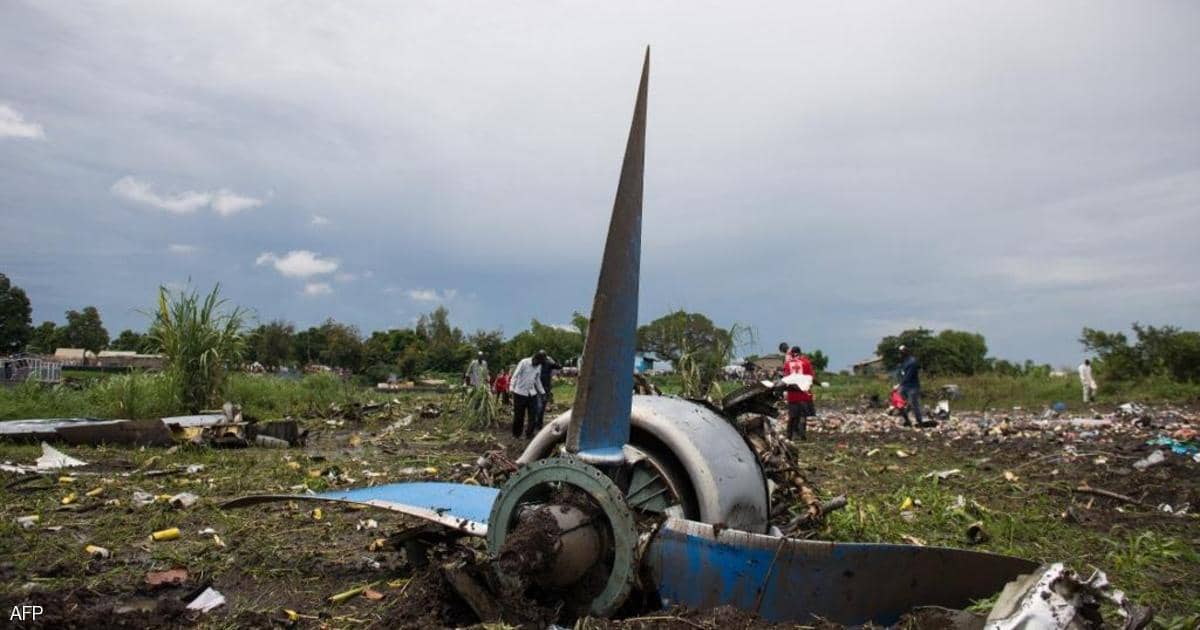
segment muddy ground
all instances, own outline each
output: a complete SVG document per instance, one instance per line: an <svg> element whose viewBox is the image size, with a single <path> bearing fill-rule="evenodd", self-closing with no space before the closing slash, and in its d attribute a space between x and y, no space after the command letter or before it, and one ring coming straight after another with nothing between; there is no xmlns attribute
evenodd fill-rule
<svg viewBox="0 0 1200 630"><path fill-rule="evenodd" d="M361 420L334 417L303 419L312 434L305 449L115 448L63 448L92 467L36 477L0 476L0 611L24 604L41 605L43 614L19 627L436 627L472 625L476 618L433 571L415 571L388 539L416 522L388 512L352 509L306 502L282 502L229 511L217 508L222 501L250 493L314 491L416 479L483 479L474 466L481 452L500 450L515 460L522 445L501 426L489 431L464 430L449 396L422 395L405 398ZM1200 520L1200 463L1168 451L1164 462L1140 471L1131 466L1154 449L1146 439L1198 424L1196 410L1152 410L1137 419L1099 410L1114 425L1096 430L1031 425L1039 416L1018 411L961 417L934 430L902 429L877 411L824 409L800 449L800 465L823 497L847 494L850 506L832 514L813 536L822 539L968 546L967 526L979 521L987 536L973 548L1102 569L1135 599L1155 606L1167 626L1200 623ZM731 628L763 625L736 610L651 612L623 621L582 620L579 627ZM141 507L133 504L134 491L164 496L190 491L201 498L195 506L180 510L161 500ZM185 610L184 604L210 586L226 596L226 604L206 613ZM0 461L31 463L41 452L37 445L0 444ZM181 584L151 585L153 572L186 568L187 577ZM151 541L150 533L174 526L181 531L178 540ZM94 557L84 550L88 544L107 548L109 557ZM432 403L440 407L438 417L421 417L418 410ZM17 517L39 515L33 527L18 526ZM412 424L389 431L383 429L411 414ZM330 601L337 594L366 586L341 602ZM478 545L453 551L463 557L479 552ZM1108 494L1078 491L1082 485ZM926 474L953 470L942 478Z"/></svg>

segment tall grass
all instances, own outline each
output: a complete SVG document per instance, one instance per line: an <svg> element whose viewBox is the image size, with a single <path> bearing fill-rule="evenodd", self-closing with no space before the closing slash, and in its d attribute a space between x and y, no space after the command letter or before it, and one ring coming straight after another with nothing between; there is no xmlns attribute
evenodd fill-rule
<svg viewBox="0 0 1200 630"><path fill-rule="evenodd" d="M230 367L240 364L244 347L242 332L245 312L237 306L226 312L227 300L219 298L219 283L203 298L195 291L182 290L174 295L166 287L160 287L155 318L148 337L153 346L166 357L165 374L174 384L180 403L192 413L220 403L219 397Z"/></svg>

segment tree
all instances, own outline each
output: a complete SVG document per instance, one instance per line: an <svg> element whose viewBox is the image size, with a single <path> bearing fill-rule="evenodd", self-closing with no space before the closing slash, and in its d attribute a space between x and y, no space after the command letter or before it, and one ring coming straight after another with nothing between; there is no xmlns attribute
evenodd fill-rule
<svg viewBox="0 0 1200 630"><path fill-rule="evenodd" d="M899 348L902 344L910 349L919 359L924 360L923 350L933 338L932 331L922 328L912 330L906 330L897 335L884 337L877 346L876 354L883 359L884 365L889 371L897 369L900 365L902 359Z"/></svg>
<svg viewBox="0 0 1200 630"><path fill-rule="evenodd" d="M577 329L582 336L585 344L589 325L590 325L590 317L578 311L574 311L571 320L572 325Z"/></svg>
<svg viewBox="0 0 1200 630"><path fill-rule="evenodd" d="M324 349L320 356L324 364L357 372L361 370L363 357L363 346L359 330L355 326L337 322L331 318L325 321L320 328L325 340Z"/></svg>
<svg viewBox="0 0 1200 630"><path fill-rule="evenodd" d="M501 357L504 347L504 340L502 331L498 329L489 331L481 329L470 335L466 340L474 352L482 352L492 374L498 373L502 368L502 361Z"/></svg>
<svg viewBox="0 0 1200 630"><path fill-rule="evenodd" d="M297 333L293 337L293 347L292 356L305 365L321 361L321 357L325 352L326 339L322 330L315 326Z"/></svg>
<svg viewBox="0 0 1200 630"><path fill-rule="evenodd" d="M80 348L96 353L107 347L109 340L108 332L103 326L99 312L94 306L87 306L81 312L72 310L66 312L67 323L63 332L63 340L69 347Z"/></svg>
<svg viewBox="0 0 1200 630"><path fill-rule="evenodd" d="M637 328L637 343L640 350L652 353L675 364L685 352L693 352L705 348L727 347L732 345L732 340L728 331L716 327L710 319L702 314L678 310Z"/></svg>
<svg viewBox="0 0 1200 630"><path fill-rule="evenodd" d="M462 330L449 325L448 310L444 306L440 306L432 312L419 318L415 331L425 350L423 370L428 371L457 373L463 370L470 359L471 347L467 344Z"/></svg>
<svg viewBox="0 0 1200 630"><path fill-rule="evenodd" d="M935 335L929 329L919 328L902 331L899 335L884 337L877 346L876 353L883 358L885 367L890 370L898 368L902 358L899 351L901 345L908 347L921 363L922 369L931 374L952 375L971 375L988 370L987 349L985 338L981 334L946 329Z"/></svg>
<svg viewBox="0 0 1200 630"><path fill-rule="evenodd" d="M270 370L274 370L289 363L292 357L295 330L293 324L280 320L275 320L266 324L260 325L247 334L246 341L246 360L250 362L257 362Z"/></svg>
<svg viewBox="0 0 1200 630"><path fill-rule="evenodd" d="M545 350L549 356L561 363L573 360L583 352L583 335L576 331L544 324L534 318L528 329L515 335L505 345L499 357L504 367L514 364L523 358L531 355L540 350Z"/></svg>
<svg viewBox="0 0 1200 630"><path fill-rule="evenodd" d="M145 336L130 329L125 329L120 332L116 339L111 342L109 346L111 350L142 352L146 343Z"/></svg>
<svg viewBox="0 0 1200 630"><path fill-rule="evenodd" d="M1098 354L1095 367L1098 373L1107 379L1120 381L1133 380L1150 376L1165 376L1182 381L1200 381L1200 332L1183 331L1173 326L1144 326L1136 322L1131 325L1136 337L1136 342L1130 346L1127 336L1122 332L1110 333L1085 327L1079 340L1086 350Z"/></svg>
<svg viewBox="0 0 1200 630"><path fill-rule="evenodd" d="M29 351L44 354L53 354L57 348L61 346L62 329L51 321L45 321L34 329L29 343L27 347Z"/></svg>
<svg viewBox="0 0 1200 630"><path fill-rule="evenodd" d="M808 354L815 374L825 371L829 363L829 358L823 351L816 349Z"/></svg>
<svg viewBox="0 0 1200 630"><path fill-rule="evenodd" d="M33 334L30 302L24 290L12 284L7 276L0 272L0 354L11 354L21 351L29 342Z"/></svg>

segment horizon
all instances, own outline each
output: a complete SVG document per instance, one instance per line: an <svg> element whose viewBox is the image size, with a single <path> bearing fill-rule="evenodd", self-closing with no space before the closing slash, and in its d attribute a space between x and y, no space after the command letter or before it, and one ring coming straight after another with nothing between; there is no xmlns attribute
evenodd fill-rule
<svg viewBox="0 0 1200 630"><path fill-rule="evenodd" d="M1132 322L1200 329L1200 249L1200 80L1190 65L1200 51L1200 6L1014 3L995 8L953 5L674 10L671 5L556 8L521 3L490 14L440 2L363 10L316 6L294 12L232 4L59 7L14 2L0 8L0 270L29 294L35 325L94 304L113 338L123 329L144 330L156 286L221 287L231 302L304 329L330 318L369 331L405 327L442 304L463 331L501 329L507 339L537 320L559 326L590 306L644 44L654 46L655 62L649 95L640 323L680 309L707 314L718 326L751 325L759 342L738 354L768 354L781 340L823 350L838 370L871 356L881 337L919 326L981 333L995 358L1071 367L1083 357L1081 328L1128 331Z"/></svg>

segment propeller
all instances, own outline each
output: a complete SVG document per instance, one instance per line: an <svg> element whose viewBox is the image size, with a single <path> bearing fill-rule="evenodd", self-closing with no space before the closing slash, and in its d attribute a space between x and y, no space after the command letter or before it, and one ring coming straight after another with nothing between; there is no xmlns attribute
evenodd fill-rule
<svg viewBox="0 0 1200 630"><path fill-rule="evenodd" d="M615 199L586 338L584 352L567 437L567 450L585 462L598 465L611 465L624 463L623 447L629 441L639 290L641 230L649 54L647 46L630 130Z"/></svg>

